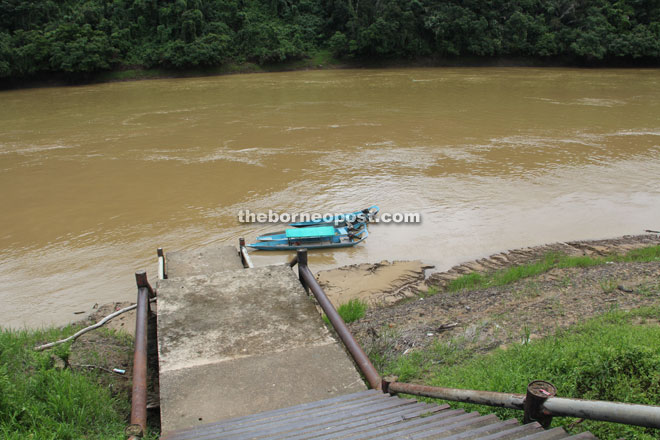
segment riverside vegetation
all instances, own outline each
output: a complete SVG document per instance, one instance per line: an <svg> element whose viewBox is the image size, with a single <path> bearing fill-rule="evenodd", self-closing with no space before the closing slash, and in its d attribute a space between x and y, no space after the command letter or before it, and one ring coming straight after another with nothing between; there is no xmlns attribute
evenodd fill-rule
<svg viewBox="0 0 660 440"><path fill-rule="evenodd" d="M10 440L31 438L40 440L125 439L124 430L129 422L131 386L131 362L133 351L133 341L130 336L105 329L96 330L81 337L75 342L64 343L44 352L33 351L33 347L42 343L62 339L83 328L83 324L66 326L65 328L30 331L0 330L0 438ZM126 369L126 375L113 374L112 368ZM158 435L152 432L145 439L155 439Z"/></svg>
<svg viewBox="0 0 660 440"><path fill-rule="evenodd" d="M434 286L414 300L409 299L391 307L370 309L363 318L349 325L378 370L387 375L397 376L400 381L447 387L520 393L524 394L527 384L536 379L548 380L556 385L560 396L656 405L660 403L660 275L660 245L630 251L625 254L577 257L551 253L535 261L488 273L462 275L443 287ZM633 438L650 440L657 438L657 430L610 423L555 417L552 426L563 426L574 432L588 430L603 439ZM509 418L522 416L521 412L483 406L453 403L452 405Z"/></svg>
<svg viewBox="0 0 660 440"><path fill-rule="evenodd" d="M248 63L259 65L296 61L315 55L314 62L328 62L333 58L355 60L470 57L524 57L555 62L578 64L599 62L606 65L635 62L656 64L660 53L660 3L637 0L580 0L525 1L349 0L243 0L239 1L219 0L0 0L0 79L18 81L38 77L63 76L70 79L83 79L100 71L136 69L200 69Z"/></svg>

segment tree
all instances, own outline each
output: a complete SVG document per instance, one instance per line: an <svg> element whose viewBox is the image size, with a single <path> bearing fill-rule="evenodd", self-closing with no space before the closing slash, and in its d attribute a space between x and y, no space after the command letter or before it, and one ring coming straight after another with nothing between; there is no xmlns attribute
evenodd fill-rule
<svg viewBox="0 0 660 440"><path fill-rule="evenodd" d="M50 40L51 52L49 63L51 70L69 72L90 72L107 69L111 66L113 55L118 51L110 45L110 40L103 32L92 29L91 25L87 24L80 26L76 24L62 24L55 30L46 34L46 38Z"/></svg>

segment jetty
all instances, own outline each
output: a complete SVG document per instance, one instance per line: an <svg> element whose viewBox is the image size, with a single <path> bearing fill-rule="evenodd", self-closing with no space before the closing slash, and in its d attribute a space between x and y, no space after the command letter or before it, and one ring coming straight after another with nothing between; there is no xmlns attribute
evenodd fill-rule
<svg viewBox="0 0 660 440"><path fill-rule="evenodd" d="M234 247L168 253L168 278L158 283L158 335L162 432L198 426L202 424L315 401L366 390L365 386L346 353L324 324L314 304L289 266L283 265L244 269Z"/></svg>
<svg viewBox="0 0 660 440"><path fill-rule="evenodd" d="M177 252L159 253L161 260L161 278L157 286L158 308L157 319L161 428L163 440L201 439L331 439L441 438L446 439L594 439L590 432L570 437L562 428L543 430L543 419L522 426L515 420L502 421L493 415L482 416L477 413L395 396L398 392L424 395L409 384L389 383L381 379L330 303L307 266L307 251L300 251L291 263L253 268L241 243L239 251L229 245ZM324 323L319 307L328 315L333 331ZM299 271L291 269L297 262Z"/></svg>

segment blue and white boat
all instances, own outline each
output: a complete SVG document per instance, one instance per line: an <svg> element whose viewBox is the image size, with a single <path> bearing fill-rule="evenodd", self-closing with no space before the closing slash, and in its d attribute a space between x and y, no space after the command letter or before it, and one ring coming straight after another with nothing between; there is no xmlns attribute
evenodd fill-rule
<svg viewBox="0 0 660 440"><path fill-rule="evenodd" d="M365 224L361 223L357 229L353 230L345 230L348 228L336 228L332 226L318 226L287 229L284 233L282 238L273 238L255 243L249 244L247 246L255 249L264 250L294 250L303 247L309 249L352 247L368 238L368 232Z"/></svg>
<svg viewBox="0 0 660 440"><path fill-rule="evenodd" d="M334 235L337 236L337 235L342 236L350 234L354 234L358 231L365 226L365 223L360 223L356 224L351 224L339 227L333 227L329 225L323 225L334 229ZM284 240L288 238L287 233L288 229L284 231L282 231L265 234L257 237L256 240L259 241L263 241ZM307 227L306 229L311 227Z"/></svg>

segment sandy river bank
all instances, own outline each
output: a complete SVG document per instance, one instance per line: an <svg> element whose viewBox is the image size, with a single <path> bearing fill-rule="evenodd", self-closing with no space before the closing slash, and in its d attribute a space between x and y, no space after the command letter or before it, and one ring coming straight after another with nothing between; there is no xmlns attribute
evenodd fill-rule
<svg viewBox="0 0 660 440"><path fill-rule="evenodd" d="M370 307L366 321L378 321L387 320L387 314L406 315L406 320L412 319L413 312L408 313L402 308L390 307L407 298L414 298L430 290L442 290L448 282L465 274L475 272L481 273L498 270L539 260L548 253L559 253L571 256L601 256L626 253L631 250L660 244L660 234L646 234L607 239L564 242L505 251L486 258L463 263L443 272L431 272L433 267L420 260L406 261L383 261L373 264L364 263L339 267L334 269L319 271L316 276L330 299L336 307L355 298L365 301ZM618 264L612 264L597 269L602 279L622 279L624 271L629 283L635 284L635 276ZM86 321L96 321L113 312L130 304L130 302L117 302L97 306L90 311ZM128 312L109 322L106 327L129 333L134 332L135 322L134 312ZM572 269L572 276L579 276L580 269ZM549 278L556 278L560 276L556 273ZM359 331L360 326L353 325ZM384 315L376 318L380 314Z"/></svg>

